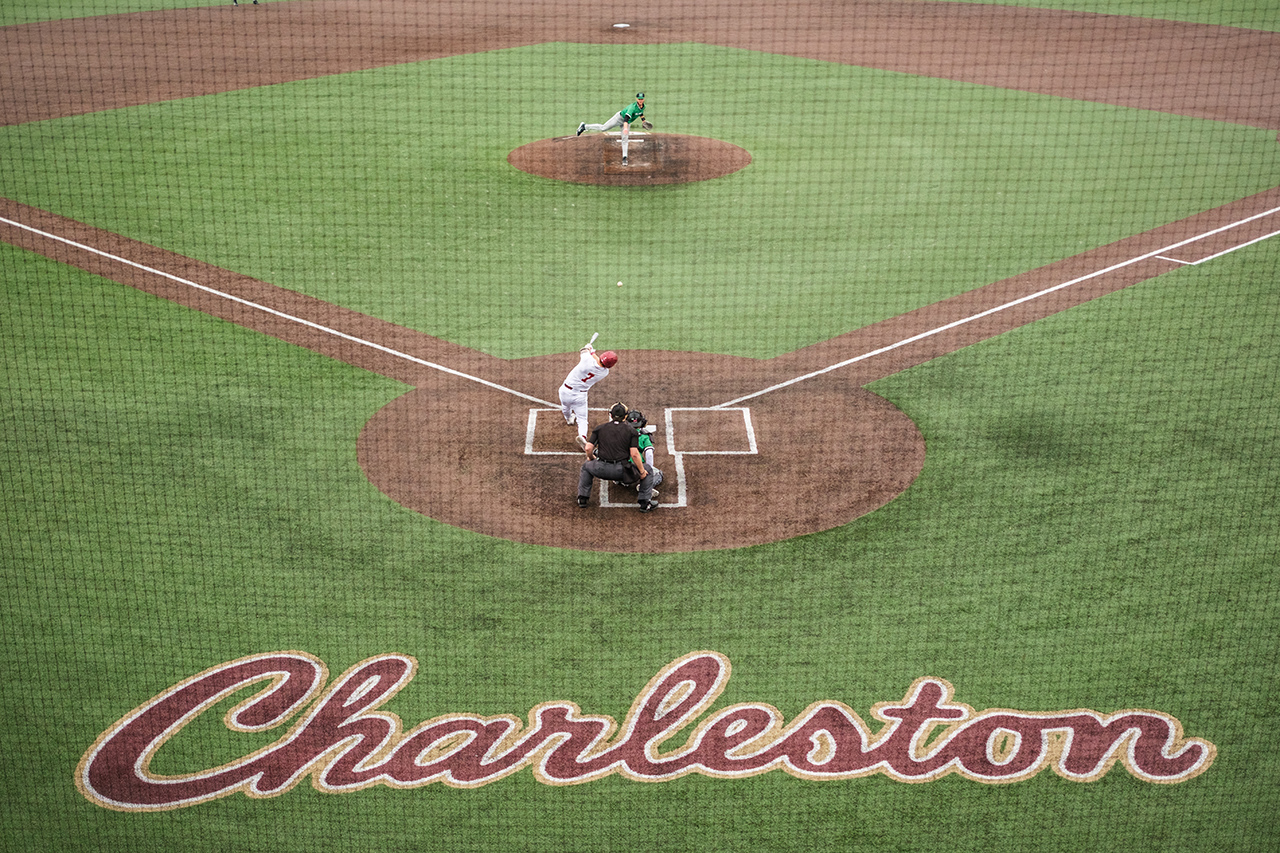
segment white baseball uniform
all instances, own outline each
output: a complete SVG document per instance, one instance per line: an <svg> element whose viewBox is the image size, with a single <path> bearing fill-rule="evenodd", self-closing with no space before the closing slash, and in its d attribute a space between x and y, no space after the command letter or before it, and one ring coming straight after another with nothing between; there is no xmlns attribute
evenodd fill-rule
<svg viewBox="0 0 1280 853"><path fill-rule="evenodd" d="M609 369L598 364L594 357L594 348L589 345L580 350L580 361L565 379L559 390L559 396L562 406L562 412L568 425L572 425L576 422L578 434L585 439L588 432L588 391L595 384L608 375Z"/></svg>

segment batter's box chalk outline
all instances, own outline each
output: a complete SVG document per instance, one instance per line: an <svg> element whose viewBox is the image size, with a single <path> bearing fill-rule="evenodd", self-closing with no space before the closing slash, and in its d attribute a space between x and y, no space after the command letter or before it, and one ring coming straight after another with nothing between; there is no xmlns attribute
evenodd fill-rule
<svg viewBox="0 0 1280 853"><path fill-rule="evenodd" d="M677 501L674 506L688 506L687 481L684 469L684 457L699 455L758 455L758 445L749 407L677 407L664 409L664 415L668 453L673 457L678 485ZM674 415L678 412L735 412L741 413L748 449L744 450L681 450L677 441Z"/></svg>
<svg viewBox="0 0 1280 853"><path fill-rule="evenodd" d="M526 431L525 455L536 456L583 456L582 451L578 450L554 451L534 450L536 426L539 412L553 412L560 415L561 410L557 408L530 408ZM595 409L589 408L587 412L602 412L607 415L609 409Z"/></svg>
<svg viewBox="0 0 1280 853"><path fill-rule="evenodd" d="M690 455L758 455L758 446L749 407L680 407L664 409L666 428L667 445L670 453L675 456ZM677 412L735 412L741 413L748 446L748 450L680 450L677 446L673 414Z"/></svg>
<svg viewBox="0 0 1280 853"><path fill-rule="evenodd" d="M677 484L677 495L675 502L659 499L658 508L682 508L688 506L688 492L683 460L686 455L758 455L758 445L749 407L679 407L663 409L663 415L668 453L673 459L675 480ZM737 412L741 414L748 450L678 450L674 416L675 412ZM561 413L559 408L530 408L526 428L525 456L581 456L581 450L545 451L535 449L535 436L539 413L544 412ZM601 508L634 508L636 501L617 502L610 500L608 481L601 481ZM589 412L600 412L607 413L609 409L589 409ZM664 484L671 484L672 478L669 473L664 480Z"/></svg>

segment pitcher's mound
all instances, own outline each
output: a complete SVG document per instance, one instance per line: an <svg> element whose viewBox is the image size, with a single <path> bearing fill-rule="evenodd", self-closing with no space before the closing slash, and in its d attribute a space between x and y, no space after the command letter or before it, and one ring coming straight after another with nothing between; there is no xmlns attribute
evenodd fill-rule
<svg viewBox="0 0 1280 853"><path fill-rule="evenodd" d="M731 174L750 164L751 156L746 150L726 142L702 137L674 134L632 133L629 141L627 165L622 164L621 140L617 134L591 134L540 140L520 147L509 154L508 162L519 170L543 177L572 182L614 186L640 186L674 184L706 180Z"/></svg>

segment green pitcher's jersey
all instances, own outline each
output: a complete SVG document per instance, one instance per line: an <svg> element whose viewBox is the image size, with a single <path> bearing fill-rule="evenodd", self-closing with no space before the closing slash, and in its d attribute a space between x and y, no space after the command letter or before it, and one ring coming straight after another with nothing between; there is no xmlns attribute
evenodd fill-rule
<svg viewBox="0 0 1280 853"><path fill-rule="evenodd" d="M628 123L633 123L638 119L644 117L644 108L637 102L633 102L631 105L620 111L621 120Z"/></svg>

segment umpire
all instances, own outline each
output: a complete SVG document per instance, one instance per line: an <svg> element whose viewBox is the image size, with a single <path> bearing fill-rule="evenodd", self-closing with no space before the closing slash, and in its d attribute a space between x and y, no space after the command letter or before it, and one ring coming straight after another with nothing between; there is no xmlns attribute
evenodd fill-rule
<svg viewBox="0 0 1280 853"><path fill-rule="evenodd" d="M591 434L585 448L586 459L581 468L577 493L578 507L587 507L594 479L623 482L634 482L640 477L638 487L640 512L650 512L657 504L653 499L653 479L646 471L638 448L639 435L636 429L624 422L628 409L623 403L615 403L610 410L610 422L597 427ZM599 458L595 458L597 450Z"/></svg>

